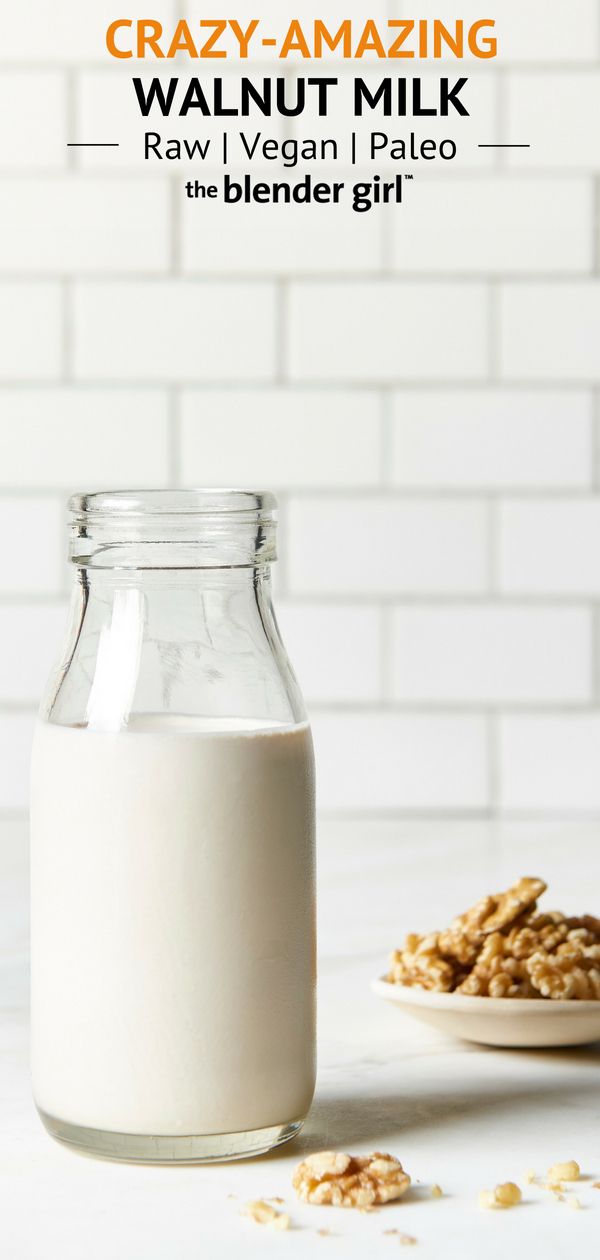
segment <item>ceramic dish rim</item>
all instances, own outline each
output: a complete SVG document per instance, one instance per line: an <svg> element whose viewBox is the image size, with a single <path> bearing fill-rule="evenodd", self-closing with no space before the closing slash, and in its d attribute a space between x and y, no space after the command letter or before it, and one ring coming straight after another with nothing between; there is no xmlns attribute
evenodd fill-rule
<svg viewBox="0 0 600 1260"><path fill-rule="evenodd" d="M517 1013L571 1017L578 1014L597 1014L600 1022L600 1000L549 999L539 998L493 998L485 996L432 991L390 982L383 977L377 977L371 981L371 988L378 996L402 1005L410 1005L442 1010L468 1012L481 1015L485 1012L491 1015L513 1016Z"/></svg>

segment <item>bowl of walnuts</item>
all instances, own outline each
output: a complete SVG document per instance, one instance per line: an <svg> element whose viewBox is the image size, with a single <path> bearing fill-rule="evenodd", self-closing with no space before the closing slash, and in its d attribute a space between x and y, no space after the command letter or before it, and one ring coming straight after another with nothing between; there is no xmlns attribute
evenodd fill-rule
<svg viewBox="0 0 600 1260"><path fill-rule="evenodd" d="M600 1038L600 919L590 914L575 916L538 908L538 900L548 885L539 878L523 877L505 892L486 896L453 920L448 928L423 934L409 933L402 948L392 952L389 972L372 983L377 995L403 1007L409 1014L453 1036L482 1044L509 1047L544 1047L583 1044Z"/></svg>

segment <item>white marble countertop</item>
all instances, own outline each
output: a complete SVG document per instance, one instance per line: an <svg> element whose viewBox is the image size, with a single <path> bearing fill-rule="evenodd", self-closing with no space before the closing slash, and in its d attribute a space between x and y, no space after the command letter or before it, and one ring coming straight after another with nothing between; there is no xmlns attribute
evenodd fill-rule
<svg viewBox="0 0 600 1260"><path fill-rule="evenodd" d="M117 1165L81 1157L54 1143L42 1129L30 1098L28 1072L27 994L26 825L6 822L0 828L0 1056L0 1250L10 1260L193 1260L265 1256L388 1257L398 1249L399 1237L383 1233L395 1228L418 1239L415 1255L451 1260L470 1257L566 1260L575 1254L594 1254L600 1240L600 1191L591 1184L600 1178L600 1045L560 1051L493 1051L450 1041L373 996L368 981L384 969L386 954L406 930L440 926L482 893L504 885L520 874L541 874L550 883L552 903L564 909L600 911L600 824L490 826L478 823L337 823L320 828L320 1046L317 1096L306 1130L293 1144L263 1158L229 1165L178 1168ZM378 1148L398 1155L414 1180L414 1189L403 1203L368 1214L296 1204L290 1184L291 1171L303 1153L328 1147L365 1153ZM576 1211L523 1180L527 1168L543 1173L551 1162L576 1158L585 1176L576 1190L584 1210ZM247 1200L278 1195L286 1199L294 1227L287 1234L274 1233L239 1215ZM483 1212L477 1205L478 1191L510 1178L522 1184L524 1204L509 1212ZM430 1197L432 1182L444 1188L441 1200Z"/></svg>

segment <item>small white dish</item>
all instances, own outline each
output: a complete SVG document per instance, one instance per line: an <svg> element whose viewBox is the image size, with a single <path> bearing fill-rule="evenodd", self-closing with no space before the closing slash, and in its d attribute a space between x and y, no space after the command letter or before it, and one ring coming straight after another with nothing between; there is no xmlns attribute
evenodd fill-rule
<svg viewBox="0 0 600 1260"><path fill-rule="evenodd" d="M600 1039L600 1001L558 1001L543 999L498 999L424 990L392 983L381 978L372 981L373 991L380 997L404 1008L409 1015L452 1036L484 1045L517 1048L543 1048L586 1044Z"/></svg>

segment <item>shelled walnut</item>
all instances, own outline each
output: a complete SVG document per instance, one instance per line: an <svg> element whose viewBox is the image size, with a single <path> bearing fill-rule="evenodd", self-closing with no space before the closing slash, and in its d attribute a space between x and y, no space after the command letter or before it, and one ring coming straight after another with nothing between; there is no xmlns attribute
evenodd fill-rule
<svg viewBox="0 0 600 1260"><path fill-rule="evenodd" d="M388 982L435 991L498 998L531 998L557 1000L600 1000L600 919L592 915L568 916L559 911L538 912L537 899L548 887L540 878L523 877L505 892L484 897L464 913L456 917L447 929L423 935L409 933L403 948L392 953Z"/></svg>
<svg viewBox="0 0 600 1260"><path fill-rule="evenodd" d="M314 1204L365 1209L399 1199L409 1188L410 1178L396 1157L378 1152L366 1157L356 1156L330 1151L312 1154L296 1167L293 1177L293 1184L299 1197L305 1201Z"/></svg>

